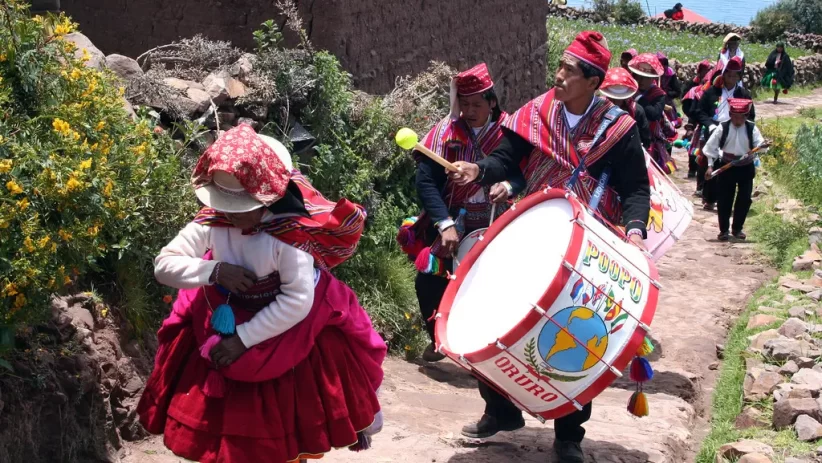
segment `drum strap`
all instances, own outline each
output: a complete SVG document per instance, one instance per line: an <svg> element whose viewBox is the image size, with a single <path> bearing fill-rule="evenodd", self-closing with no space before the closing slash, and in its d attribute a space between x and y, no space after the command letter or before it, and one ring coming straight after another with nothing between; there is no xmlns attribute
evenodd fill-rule
<svg viewBox="0 0 822 463"><path fill-rule="evenodd" d="M611 125L623 114L628 114L617 106L613 106L605 114L592 140L589 150L593 149ZM602 170L597 186L590 199L589 206L590 210L596 210L603 194L607 186L611 171L610 164ZM579 164L574 170L571 177L566 185L569 190L574 188L581 174L587 169L583 156L576 156L580 160Z"/></svg>

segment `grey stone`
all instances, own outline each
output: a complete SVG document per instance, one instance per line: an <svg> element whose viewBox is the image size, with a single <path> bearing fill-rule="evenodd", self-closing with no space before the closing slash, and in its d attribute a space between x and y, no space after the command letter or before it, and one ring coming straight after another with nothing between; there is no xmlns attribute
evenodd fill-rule
<svg viewBox="0 0 822 463"><path fill-rule="evenodd" d="M782 324L782 326L778 329L778 333L789 338L795 338L800 335L804 333L808 332L808 328L807 324L798 318L790 318Z"/></svg>
<svg viewBox="0 0 822 463"><path fill-rule="evenodd" d="M806 369L800 369L791 379L791 384L806 385L811 389L817 391L822 390L822 373L814 370L805 368Z"/></svg>
<svg viewBox="0 0 822 463"><path fill-rule="evenodd" d="M795 361L800 369L803 368L813 368L816 364L814 359L806 357L800 357L796 359L795 360Z"/></svg>
<svg viewBox="0 0 822 463"><path fill-rule="evenodd" d="M204 87L201 83L171 77L163 79L164 84L170 87L178 90L182 92L186 92L190 88L194 88L200 90L204 90Z"/></svg>
<svg viewBox="0 0 822 463"><path fill-rule="evenodd" d="M781 319L773 315L763 314L757 314L750 318L746 328L749 330L763 327L768 326L775 323Z"/></svg>
<svg viewBox="0 0 822 463"><path fill-rule="evenodd" d="M73 52L76 59L81 59L84 54L84 49L88 52L90 59L84 63L86 67L98 69L102 69L104 65L105 56L91 41L88 37L79 32L73 32L65 36L64 40L72 43L78 48Z"/></svg>
<svg viewBox="0 0 822 463"><path fill-rule="evenodd" d="M237 124L240 125L244 124L249 125L256 130L259 129L260 124L256 121L254 119L245 117L242 117L237 120Z"/></svg>
<svg viewBox="0 0 822 463"><path fill-rule="evenodd" d="M800 306L791 307L788 311L789 316L803 320L806 320L808 315L806 307Z"/></svg>
<svg viewBox="0 0 822 463"><path fill-rule="evenodd" d="M790 376L799 371L799 368L795 361L790 360L784 364L778 371L782 375Z"/></svg>
<svg viewBox="0 0 822 463"><path fill-rule="evenodd" d="M772 448L766 444L751 440L744 439L737 442L723 445L720 448L717 452L718 457L730 460L738 459L746 455L759 453L760 454L768 456L773 456L774 452Z"/></svg>
<svg viewBox="0 0 822 463"><path fill-rule="evenodd" d="M213 100L215 104L219 105L226 101L229 97L228 81L231 77L225 72L210 73L204 80L203 83L205 90Z"/></svg>
<svg viewBox="0 0 822 463"><path fill-rule="evenodd" d="M789 339L783 338L774 339L766 342L764 349L767 354L777 360L784 361L808 355L814 350L812 345L806 341L802 340Z"/></svg>
<svg viewBox="0 0 822 463"><path fill-rule="evenodd" d="M201 113L207 111L211 104L211 100L210 95L206 92L202 90L194 88L188 88L186 91L186 96L197 105L197 112Z"/></svg>
<svg viewBox="0 0 822 463"><path fill-rule="evenodd" d="M808 415L816 419L820 418L820 412L819 405L815 399L794 399L786 398L775 403L773 411L773 425L777 430L786 428L792 425L798 416L803 415Z"/></svg>
<svg viewBox="0 0 822 463"><path fill-rule="evenodd" d="M754 376L752 381L748 382L748 375L752 375L756 372L748 372L746 375L746 384L750 384L750 386L744 390L745 401L755 401L765 399L776 389L778 385L782 383L783 379L779 373L764 371Z"/></svg>
<svg viewBox="0 0 822 463"><path fill-rule="evenodd" d="M813 290L815 291L811 291L806 294L807 296L808 297L817 302L821 301L822 299L822 290Z"/></svg>
<svg viewBox="0 0 822 463"><path fill-rule="evenodd" d="M811 245L816 244L820 244L822 241L822 228L818 227L814 227L809 230L809 244Z"/></svg>
<svg viewBox="0 0 822 463"><path fill-rule="evenodd" d="M737 463L773 463L771 459L768 456L761 453L752 453L743 456L739 459Z"/></svg>
<svg viewBox="0 0 822 463"><path fill-rule="evenodd" d="M90 330L94 330L94 319L90 311L82 307L75 305L68 308L66 312L71 319L74 326L79 328L82 327Z"/></svg>
<svg viewBox="0 0 822 463"><path fill-rule="evenodd" d="M230 71L231 76L236 77L241 79L249 75L253 70L253 61L257 58L252 54L247 53L243 55L231 66Z"/></svg>
<svg viewBox="0 0 822 463"><path fill-rule="evenodd" d="M758 427L762 427L768 425L762 416L764 414L756 408L748 406L744 408L743 412L736 418L735 425L736 428L741 430Z"/></svg>
<svg viewBox="0 0 822 463"><path fill-rule="evenodd" d="M127 82L144 74L137 61L129 57L117 54L110 54L105 59L105 63L106 67Z"/></svg>
<svg viewBox="0 0 822 463"><path fill-rule="evenodd" d="M812 442L822 438L822 425L816 420L806 415L798 416L794 425L794 428L797 434L798 439L805 442Z"/></svg>
<svg viewBox="0 0 822 463"><path fill-rule="evenodd" d="M750 345L750 349L757 351L764 349L766 343L771 340L780 338L780 335L776 329L770 329L749 337Z"/></svg>

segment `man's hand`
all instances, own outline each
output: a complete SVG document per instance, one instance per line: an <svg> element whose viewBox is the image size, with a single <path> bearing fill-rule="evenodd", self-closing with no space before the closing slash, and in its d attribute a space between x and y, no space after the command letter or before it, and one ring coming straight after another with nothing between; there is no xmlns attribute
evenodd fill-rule
<svg viewBox="0 0 822 463"><path fill-rule="evenodd" d="M491 187L490 192L490 200L494 203L500 204L505 202L508 200L509 194L508 189L504 183L497 183Z"/></svg>
<svg viewBox="0 0 822 463"><path fill-rule="evenodd" d="M215 267L210 280L224 287L232 293L239 294L245 292L255 284L257 280L256 274L242 267L222 262L221 262Z"/></svg>
<svg viewBox="0 0 822 463"><path fill-rule="evenodd" d="M711 180L711 175L712 177L713 170L711 166L709 166L705 174L705 180Z"/></svg>
<svg viewBox="0 0 822 463"><path fill-rule="evenodd" d="M479 174L479 167L475 164L462 161L458 161L454 163L458 170L457 172L449 172L448 177L458 185L463 186L475 181Z"/></svg>
<svg viewBox="0 0 822 463"><path fill-rule="evenodd" d="M453 254L457 248L459 243L458 235L455 226L452 226L441 232L441 241L443 248L448 255Z"/></svg>
<svg viewBox="0 0 822 463"><path fill-rule="evenodd" d="M641 249L646 250L646 247L643 239L641 234L634 233L629 235L629 241L636 245Z"/></svg>
<svg viewBox="0 0 822 463"><path fill-rule="evenodd" d="M230 365L238 359L247 349L237 334L219 341L219 343L212 348L210 352L211 360L217 368L223 368Z"/></svg>

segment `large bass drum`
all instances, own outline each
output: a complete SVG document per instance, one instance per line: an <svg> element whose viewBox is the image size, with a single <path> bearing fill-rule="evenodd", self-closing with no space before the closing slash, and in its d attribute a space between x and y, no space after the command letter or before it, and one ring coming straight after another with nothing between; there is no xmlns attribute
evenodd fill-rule
<svg viewBox="0 0 822 463"><path fill-rule="evenodd" d="M590 215L575 197L555 188L536 193L516 204L489 227L461 261L446 291L439 309L435 333L437 346L440 351L503 393L522 409L541 419L554 419L568 414L591 401L616 379L636 353L648 330L656 308L659 287L655 265L640 249L623 241Z"/></svg>

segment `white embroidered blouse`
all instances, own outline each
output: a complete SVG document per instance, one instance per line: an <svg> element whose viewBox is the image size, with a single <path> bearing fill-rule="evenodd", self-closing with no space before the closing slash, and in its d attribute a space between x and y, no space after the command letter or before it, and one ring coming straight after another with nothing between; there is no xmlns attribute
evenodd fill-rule
<svg viewBox="0 0 822 463"><path fill-rule="evenodd" d="M314 288L319 274L314 268L312 256L267 234L243 235L241 230L230 227L212 227L191 222L155 258L155 277L161 283L175 288L188 289L209 285L209 279L217 263L222 262L239 266L251 271L260 279L278 271L281 280L280 293L274 301L254 315L251 320L236 327L237 333L245 346L249 348L266 340L280 335L306 318L314 302ZM207 261L201 258L210 249L213 254L213 260ZM276 217L267 211L262 222L268 222Z"/></svg>

